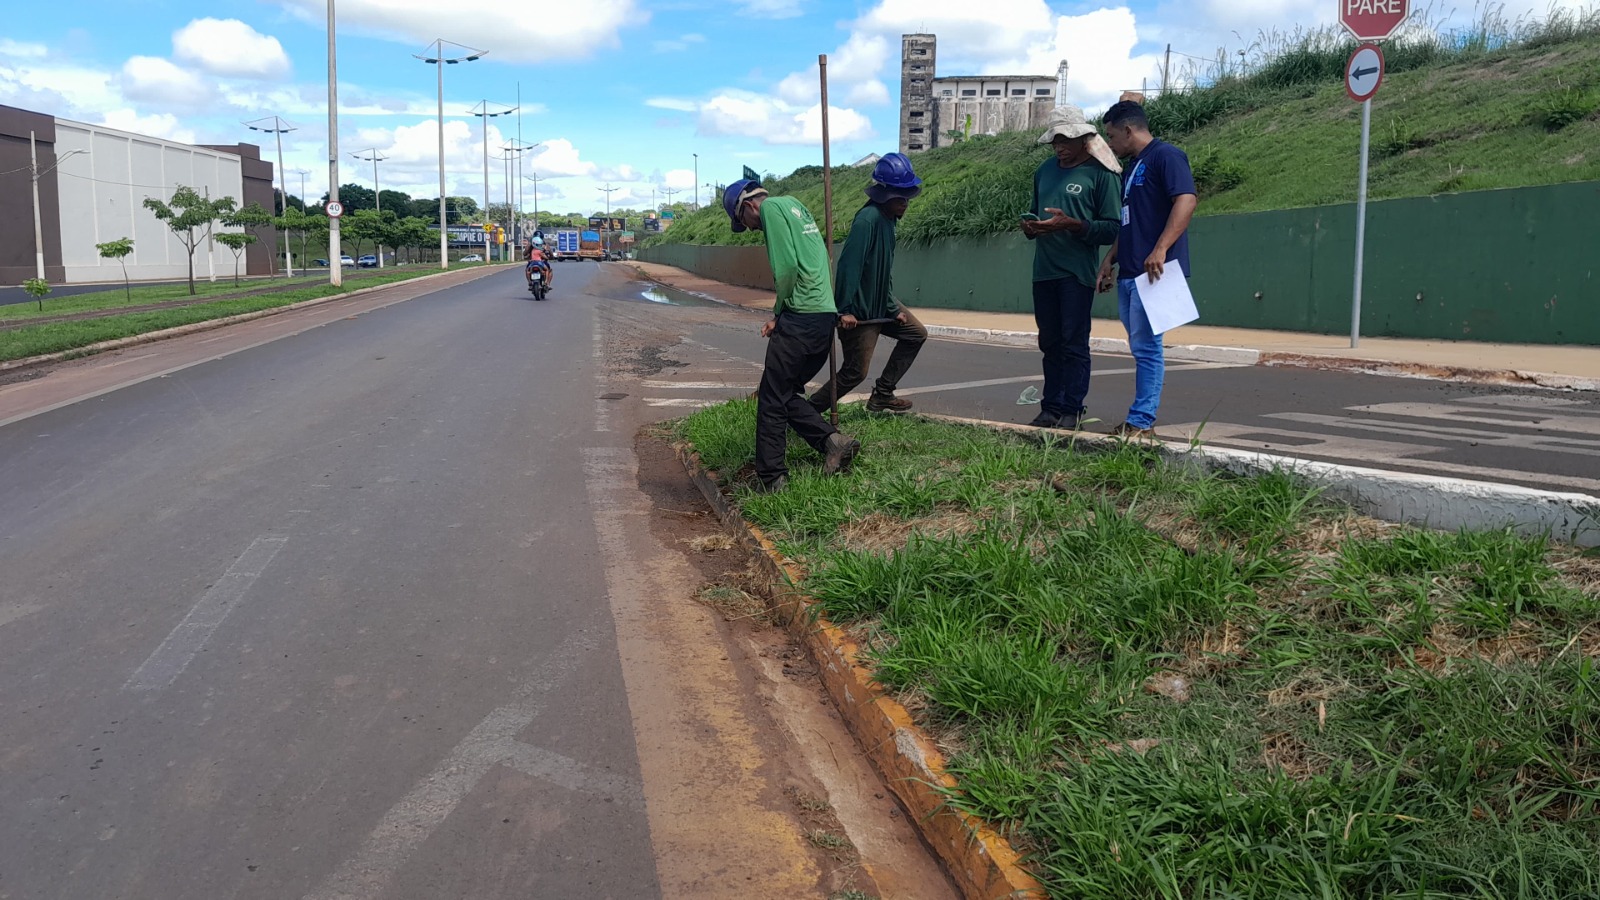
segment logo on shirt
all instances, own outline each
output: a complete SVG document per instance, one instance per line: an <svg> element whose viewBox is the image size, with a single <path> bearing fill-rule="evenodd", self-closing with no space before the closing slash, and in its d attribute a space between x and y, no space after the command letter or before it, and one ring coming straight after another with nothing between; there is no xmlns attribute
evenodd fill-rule
<svg viewBox="0 0 1600 900"><path fill-rule="evenodd" d="M1084 189L1081 184L1074 182L1065 186L1066 193L1073 195L1081 195Z"/></svg>

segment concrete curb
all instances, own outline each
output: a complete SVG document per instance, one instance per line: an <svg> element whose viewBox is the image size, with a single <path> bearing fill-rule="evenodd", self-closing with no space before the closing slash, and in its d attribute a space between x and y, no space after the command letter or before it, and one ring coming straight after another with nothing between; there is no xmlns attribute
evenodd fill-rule
<svg viewBox="0 0 1600 900"><path fill-rule="evenodd" d="M1326 356L1277 352L1260 353L1260 365L1278 367L1295 367L1324 370L1334 370L1386 376L1522 387L1536 387L1574 391L1600 391L1600 379L1517 370L1498 370L1419 363L1403 363L1348 357Z"/></svg>
<svg viewBox="0 0 1600 900"><path fill-rule="evenodd" d="M1443 530L1515 528L1520 534L1535 536L1548 533L1553 539L1583 547L1600 546L1600 499L1586 494L1546 491L1518 486L1379 470L1297 459L1251 451L1165 441L1151 441L1169 460L1204 471L1247 475L1279 470L1291 471L1324 489L1328 496L1376 518ZM1105 435L1073 434L1014 424L924 413L923 418L1014 433L1036 438L1051 437L1095 445L1117 444L1121 439Z"/></svg>
<svg viewBox="0 0 1600 900"><path fill-rule="evenodd" d="M846 633L820 616L814 600L793 589L802 576L758 529L746 522L724 495L691 446L680 443L673 448L691 478L721 521L753 554L768 584L769 600L794 639L805 646L831 699L864 751L911 814L925 841L932 847L967 900L1045 900L1038 883L1020 866L1020 854L985 822L948 807L944 792L959 787L945 769L943 757L935 745L914 723L908 711L872 680L870 671L859 663L859 647Z"/></svg>
<svg viewBox="0 0 1600 900"><path fill-rule="evenodd" d="M121 338L72 349L15 360L0 362L0 372L65 361L215 329L338 301L346 300L387 289L457 274L458 272L447 271L304 301L264 310L200 322ZM495 267L487 265L480 270L484 275L494 271Z"/></svg>

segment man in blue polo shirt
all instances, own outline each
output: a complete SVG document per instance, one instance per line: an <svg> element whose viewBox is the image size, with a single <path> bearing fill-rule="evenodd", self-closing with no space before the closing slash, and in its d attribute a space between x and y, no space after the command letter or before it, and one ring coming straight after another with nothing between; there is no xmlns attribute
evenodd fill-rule
<svg viewBox="0 0 1600 900"><path fill-rule="evenodd" d="M1114 283L1118 290L1120 318L1125 327L1136 366L1135 398L1125 421L1112 434L1130 438L1151 438L1164 382L1164 356L1161 335L1154 334L1138 296L1135 278L1147 273L1152 281L1161 279L1172 265L1181 278L1191 275L1187 231L1198 201L1190 164L1183 151L1151 135L1143 107L1132 101L1122 101L1111 107L1104 117L1105 137L1115 153L1127 160L1122 177L1122 221L1119 237L1101 265L1097 281L1099 292L1109 291ZM1113 263L1120 269L1113 278Z"/></svg>

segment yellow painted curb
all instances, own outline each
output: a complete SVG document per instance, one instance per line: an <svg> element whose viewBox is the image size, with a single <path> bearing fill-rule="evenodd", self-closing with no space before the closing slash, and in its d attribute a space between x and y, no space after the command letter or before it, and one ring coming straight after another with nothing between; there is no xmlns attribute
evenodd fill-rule
<svg viewBox="0 0 1600 900"><path fill-rule="evenodd" d="M935 851L967 900L1044 900L1047 896L1020 864L1020 854L984 821L948 806L943 792L958 789L956 780L946 772L944 757L901 704L889 697L859 660L859 646L842 630L822 617L815 600L794 589L801 576L759 529L745 521L721 491L691 445L679 443L673 448L692 480L723 523L754 554L768 587L773 609L795 639L807 649L832 700L871 761L913 817L924 839Z"/></svg>

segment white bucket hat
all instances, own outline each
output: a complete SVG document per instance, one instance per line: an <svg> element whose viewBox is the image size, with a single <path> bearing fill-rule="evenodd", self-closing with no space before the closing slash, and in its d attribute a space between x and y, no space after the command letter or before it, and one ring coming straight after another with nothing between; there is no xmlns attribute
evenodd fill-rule
<svg viewBox="0 0 1600 900"><path fill-rule="evenodd" d="M1079 107L1070 105L1058 106L1052 113L1047 128L1038 140L1039 144L1050 144L1058 136L1074 139L1089 136L1088 149L1091 156L1113 173L1120 174L1123 168L1109 146Z"/></svg>

